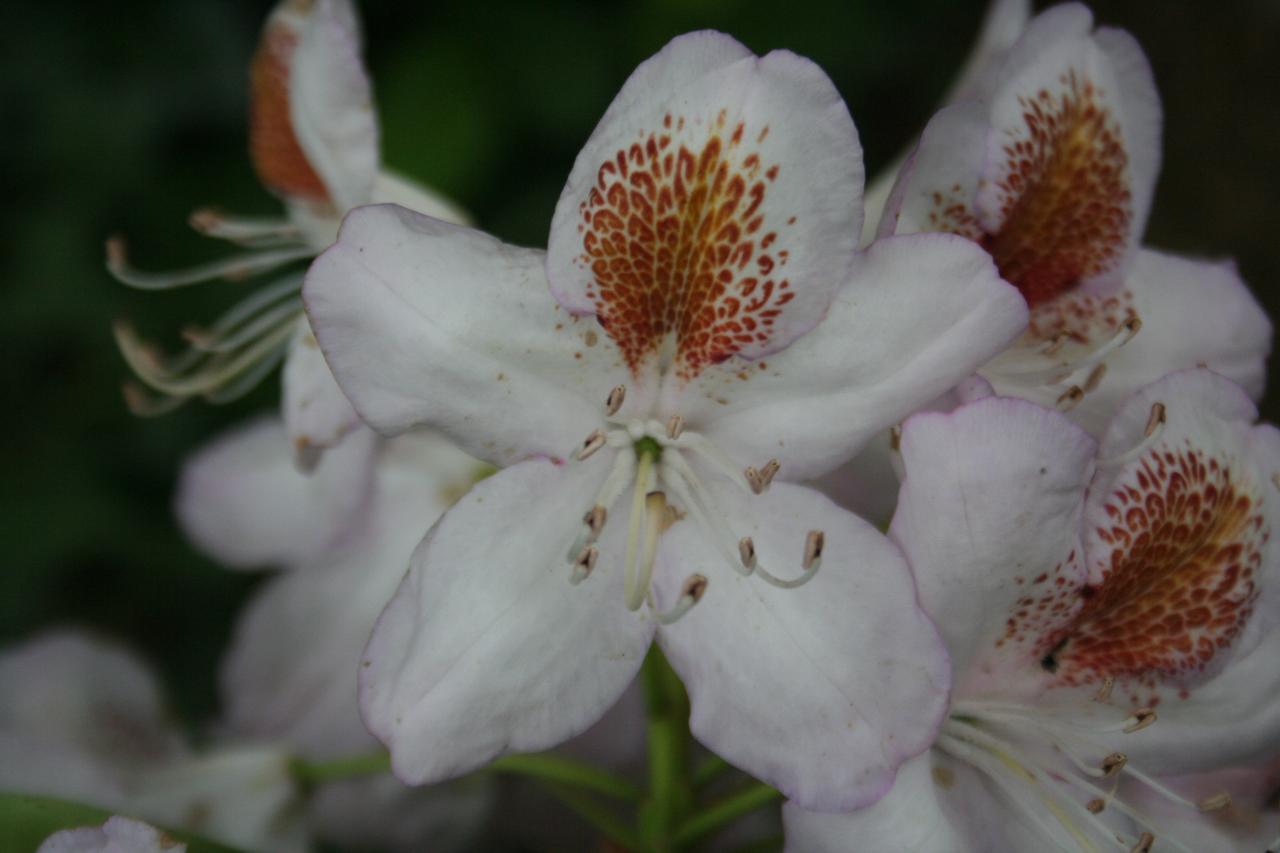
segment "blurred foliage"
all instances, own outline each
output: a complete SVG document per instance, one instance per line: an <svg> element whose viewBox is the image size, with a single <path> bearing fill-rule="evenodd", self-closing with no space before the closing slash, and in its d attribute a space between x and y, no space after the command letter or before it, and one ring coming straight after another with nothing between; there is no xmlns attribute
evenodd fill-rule
<svg viewBox="0 0 1280 853"><path fill-rule="evenodd" d="M169 513L173 483L185 455L224 428L277 400L275 379L233 407L191 405L157 420L134 420L118 396L126 372L110 337L111 320L127 315L148 335L176 346L176 330L233 302L236 285L214 284L173 293L141 294L115 284L102 268L102 241L110 232L126 234L139 266L162 269L216 257L227 248L194 235L184 225L189 210L210 203L241 213L271 213L276 203L257 186L244 151L247 62L269 3L124 0L107 5L19 2L8 5L0 101L5 132L0 139L6 196L0 328L4 343L5 473L0 490L0 539L8 547L0 579L0 642L9 642L53 623L78 622L124 637L158 665L186 719L202 719L216 711L215 669L239 608L257 580L220 570L185 544ZM927 117L968 48L985 4L919 0L779 4L738 0L663 0L609 4L581 1L410 4L373 1L362 6L388 164L455 197L488 229L513 242L543 245L555 202L578 149L631 69L679 32L711 26L732 33L759 52L783 46L814 59L834 78L858 123L871 173L901 149ZM1152 245L1198 254L1233 255L1274 316L1279 262L1272 211L1280 194L1280 111L1275 109L1274 45L1280 44L1280 7L1272 3L1205 4L1194 0L1107 0L1094 4L1100 20L1132 29L1151 56L1167 112L1165 166L1148 235Z"/></svg>

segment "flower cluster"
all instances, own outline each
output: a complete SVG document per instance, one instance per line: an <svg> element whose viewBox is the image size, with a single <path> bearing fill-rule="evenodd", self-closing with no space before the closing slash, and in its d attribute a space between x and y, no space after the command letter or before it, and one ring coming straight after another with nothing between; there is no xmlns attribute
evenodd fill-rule
<svg viewBox="0 0 1280 853"><path fill-rule="evenodd" d="M187 331L188 352L161 359L122 324L116 334L128 364L160 397L129 392L136 408L157 412L196 395L218 402L247 390L283 359L283 417L263 417L195 454L181 475L176 514L194 545L232 569L274 569L237 624L221 675L225 714L196 745L165 721L153 678L124 651L80 635L50 634L0 656L0 777L3 787L97 805L106 821L53 834L42 850L196 850L206 836L246 849L305 850L312 841L432 851L476 843L522 814L487 770L539 777L620 847L683 850L725 822L781 796L786 849L798 851L1195 850L1275 847L1280 758L1280 559L1270 538L1280 505L1280 430L1256 422L1272 328L1231 264L1178 257L1141 245L1160 163L1161 103L1140 46L1073 3L1031 17L1025 1L996 1L966 69L909 151L866 191L858 131L834 84L815 63L782 49L759 57L729 36L709 31L678 36L632 72L577 156L552 217L545 250L513 246L469 225L454 205L379 169L376 125L354 12L345 0L284 0L267 22L252 70L251 155L263 185L283 200L286 217L265 221L199 211L191 224L252 251L197 270L159 275L133 270L118 239L108 242L108 269L126 284L155 289L263 273L316 257L251 295L207 329ZM700 813L687 735L753 785ZM640 804L636 829L566 794L566 785ZM640 676L648 704L641 723L626 690ZM648 789L625 774L647 747ZM541 755L596 727L567 753Z"/></svg>

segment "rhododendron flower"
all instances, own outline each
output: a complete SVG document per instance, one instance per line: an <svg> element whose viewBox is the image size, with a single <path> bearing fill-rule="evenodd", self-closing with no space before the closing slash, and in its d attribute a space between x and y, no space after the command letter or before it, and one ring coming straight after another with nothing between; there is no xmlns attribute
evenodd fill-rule
<svg viewBox="0 0 1280 853"><path fill-rule="evenodd" d="M967 235L990 251L1004 278L1019 288L1031 310L1030 329L1016 345L984 367L982 373L1000 392L1073 411L1072 418L1098 435L1121 402L1136 389L1173 370L1205 365L1240 383L1255 399L1260 395L1272 327L1230 263L1189 260L1140 247L1159 167L1161 108L1149 66L1138 44L1125 31L1093 28L1092 14L1083 6L1070 4L1048 10L1033 20L994 77L976 91L976 99L946 108L932 118L890 197L879 231L880 235L940 231Z"/></svg>
<svg viewBox="0 0 1280 853"><path fill-rule="evenodd" d="M309 258L332 243L344 212L369 201L395 202L454 222L466 218L450 202L379 167L378 132L368 77L362 63L359 27L350 0L282 0L267 21L251 69L250 154L261 183L285 202L285 218L236 218L206 209L192 214L191 225L199 232L247 247L250 251L191 269L159 274L138 271L129 265L121 238L108 240L108 268L122 283L148 290L170 289L217 279L232 281L273 271L299 260ZM304 465L313 465L320 449L332 446L359 424L358 418L333 381L306 322L299 297L302 275L291 273L255 291L207 328L184 331L191 348L169 359L141 342L127 323L116 324L119 347L137 376L160 395L157 399L130 385L126 389L131 406L141 414L165 411L198 395L216 403L232 400L250 390L284 360L282 409L289 435Z"/></svg>
<svg viewBox="0 0 1280 853"><path fill-rule="evenodd" d="M36 853L186 853L187 846L153 827L138 820L113 815L99 827L84 827L62 830L53 834L40 845Z"/></svg>
<svg viewBox="0 0 1280 853"><path fill-rule="evenodd" d="M418 783L460 774L506 751L543 749L581 731L602 714L633 677L655 633L691 692L693 734L730 761L817 808L846 808L878 797L901 761L926 743L937 716L945 666L900 557L878 533L811 490L772 480L812 477L841 463L868 437L952 385L1020 332L1026 319L1021 300L971 242L947 235L894 238L857 255L863 174L857 133L833 85L812 63L784 51L757 58L726 35L699 32L679 38L633 73L579 156L554 216L546 255L387 205L349 215L335 246L315 261L304 289L309 315L334 374L364 419L386 433L426 425L440 429L476 456L507 468L481 483L442 519L416 552L410 574L376 626L361 673L362 709L372 731L390 746L397 774Z"/></svg>
<svg viewBox="0 0 1280 853"><path fill-rule="evenodd" d="M311 760L340 758L374 749L377 744L361 722L356 701L356 681L361 653L376 619L398 585L416 543L442 512L469 488L486 467L438 436L420 432L385 441L364 429L327 453L313 473L303 474L292 465L279 419L262 419L219 439L187 461L177 499L178 516L192 539L217 560L235 568L271 566L285 570L259 591L239 620L221 674L225 726L232 734L290 744L297 754ZM433 850L461 849L480 826L494 794L484 778L417 791L388 776L352 780L322 789L308 811L319 835L390 849L417 850L429 842Z"/></svg>
<svg viewBox="0 0 1280 853"><path fill-rule="evenodd" d="M1061 415L1020 400L990 397L947 414L926 413L907 420L901 442L906 474L890 534L906 553L918 580L921 601L945 638L955 672L951 709L931 751L904 765L892 790L872 807L845 815L822 815L787 806L788 843L796 850L907 849L923 851L1151 849L1153 839L1181 851L1173 826L1134 806L1134 788L1183 810L1188 820L1226 804L1216 793L1193 801L1177 794L1156 777L1237 763L1280 737L1280 713L1271 701L1280 685L1275 625L1280 598L1277 558L1270 536L1279 508L1280 430L1254 424L1256 410L1240 387L1205 370L1174 373L1127 400L1099 444Z"/></svg>
<svg viewBox="0 0 1280 853"><path fill-rule="evenodd" d="M82 634L64 631L42 635L0 655L0 789L77 800L175 828L182 828L247 850L296 851L306 849L306 835L298 810L300 802L289 767L290 754L270 744L224 744L199 753L192 752L168 717L153 675L129 653ZM102 828L109 841L133 837L134 828Z"/></svg>

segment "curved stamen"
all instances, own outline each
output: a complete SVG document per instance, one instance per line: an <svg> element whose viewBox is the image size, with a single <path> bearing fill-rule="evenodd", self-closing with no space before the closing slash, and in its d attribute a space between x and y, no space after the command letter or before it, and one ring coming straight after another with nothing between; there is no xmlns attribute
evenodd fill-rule
<svg viewBox="0 0 1280 853"><path fill-rule="evenodd" d="M807 535L802 563L802 574L794 579L782 579L769 572L761 565L757 563L755 571L764 581L778 588L789 589L800 587L809 582L816 574L821 565L821 556L825 538L823 532L819 530L812 530Z"/></svg>
<svg viewBox="0 0 1280 853"><path fill-rule="evenodd" d="M292 221L282 218L231 216L217 209L207 207L194 210L188 218L188 224L192 229L205 236L221 239L240 244L255 244L265 240L287 240L295 242L301 239L301 231Z"/></svg>
<svg viewBox="0 0 1280 853"><path fill-rule="evenodd" d="M708 584L707 578L699 574L695 574L688 577L683 585L681 595L676 604L670 610L657 612L654 617L660 624L669 625L677 621L686 614L701 600Z"/></svg>
<svg viewBox="0 0 1280 853"><path fill-rule="evenodd" d="M695 520L710 536L723 557L740 575L750 575L752 570L743 568L735 558L732 534L721 520L722 516L710 496L701 485L695 473L679 451L663 453L662 465L663 479L679 499L694 516Z"/></svg>
<svg viewBox="0 0 1280 853"><path fill-rule="evenodd" d="M632 454L617 453L612 468L597 493L591 509L584 516L582 529L568 551L566 560L573 563L581 553L583 548L597 539L607 519L607 509L615 503L625 489L632 476L634 469L634 458ZM598 527L594 522L597 510L599 522Z"/></svg>
<svg viewBox="0 0 1280 853"><path fill-rule="evenodd" d="M594 569L598 559L598 549L593 545L588 545L581 551L573 562L573 569L570 579L570 583L576 586L588 577Z"/></svg>
<svg viewBox="0 0 1280 853"><path fill-rule="evenodd" d="M213 330L205 331L193 328L189 328L183 331L183 335L194 348L206 353L223 353L236 350L275 327L287 318L294 319L300 318L302 313L301 301L296 300L288 300L268 310L264 310L256 317L231 331L220 333Z"/></svg>
<svg viewBox="0 0 1280 853"><path fill-rule="evenodd" d="M611 417L617 413L621 408L625 400L626 390L625 385L616 385L610 392L606 399L605 410L606 416Z"/></svg>
<svg viewBox="0 0 1280 853"><path fill-rule="evenodd" d="M1057 384L1082 370L1095 366L1134 338L1143 325L1138 315L1133 315L1119 325L1114 333L1107 341L1075 358L1063 359L1049 366L1038 365L994 367L984 371L1004 378L1026 382L1036 382L1048 384ZM1033 354L1038 356L1055 354L1060 347L1051 345Z"/></svg>
<svg viewBox="0 0 1280 853"><path fill-rule="evenodd" d="M1157 402L1152 405L1147 423L1144 430L1144 438L1132 448L1115 456L1098 460L1097 464L1098 468L1110 468L1123 466L1140 458L1151 446L1157 442L1162 434L1167 421L1166 408L1163 403Z"/></svg>
<svg viewBox="0 0 1280 853"><path fill-rule="evenodd" d="M751 486L741 470L713 442L697 432L687 431L669 442L671 446L688 450L699 455L719 471L746 491L752 491Z"/></svg>
<svg viewBox="0 0 1280 853"><path fill-rule="evenodd" d="M106 241L107 268L111 275L122 283L138 289L151 290L166 290L195 284L219 278L235 280L247 278L294 261L314 256L315 250L306 246L251 252L181 270L164 273L155 273L138 270L129 263L123 238L116 236Z"/></svg>

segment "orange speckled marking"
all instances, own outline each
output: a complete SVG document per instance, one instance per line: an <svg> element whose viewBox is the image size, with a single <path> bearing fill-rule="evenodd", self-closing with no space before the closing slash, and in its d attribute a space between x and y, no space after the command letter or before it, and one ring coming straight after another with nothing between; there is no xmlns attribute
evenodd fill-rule
<svg viewBox="0 0 1280 853"><path fill-rule="evenodd" d="M280 196L317 202L330 202L326 187L307 159L297 140L292 126L289 102L289 81L292 56L297 44L297 34L290 22L282 17L273 17L266 25L250 69L250 152L252 162L262 184Z"/></svg>
<svg viewBox="0 0 1280 853"><path fill-rule="evenodd" d="M967 203L952 192L933 194L935 212L930 217L934 227L976 239L991 253L1004 279L1018 287L1033 309L1068 291L1081 280L1103 273L1120 258L1126 247L1132 214L1127 155L1120 130L1108 110L1097 101L1100 93L1091 82L1070 71L1061 78L1063 89L1055 94L1043 89L1034 96L1018 98L1023 110L1023 127L1007 131L1005 175L996 183L1002 226L997 233L983 233Z"/></svg>
<svg viewBox="0 0 1280 853"><path fill-rule="evenodd" d="M1055 299L1037 306L1031 311L1028 335L1035 340L1046 340L1064 336L1072 342L1084 345L1109 339L1118 331L1121 325L1137 315L1132 292L1127 289L1113 295L1099 296L1081 292L1068 292Z"/></svg>
<svg viewBox="0 0 1280 853"><path fill-rule="evenodd" d="M1205 669L1218 651L1229 646L1248 620L1257 596L1253 576L1262 563L1262 548L1270 535L1260 511L1260 495L1249 484L1234 482L1228 464L1188 445L1178 452L1165 448L1152 451L1114 489L1104 508L1110 521L1096 530L1101 540L1112 548L1103 584L1082 589L1083 605L1071 625L1046 640L1045 652L1055 651L1063 684L1083 684L1110 676L1135 679L1152 687L1158 678L1192 675Z"/></svg>
<svg viewBox="0 0 1280 853"><path fill-rule="evenodd" d="M672 136L685 132L685 120L666 115L661 129L644 135L599 166L596 182L581 208L584 259L594 275L587 292L595 306L600 323L618 346L633 374L661 350L668 335L674 335L676 374L687 382L708 365L723 361L749 345L768 342L776 319L794 295L789 281L778 273L788 257L777 248L778 233L763 230L765 199L780 167L766 163L744 143L744 124L728 129L722 111L699 148L676 142ZM752 132L748 138L763 139L766 128Z"/></svg>

